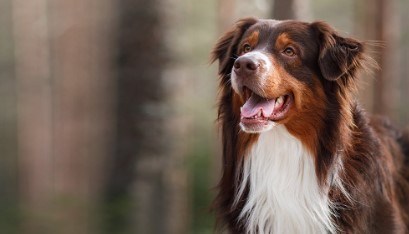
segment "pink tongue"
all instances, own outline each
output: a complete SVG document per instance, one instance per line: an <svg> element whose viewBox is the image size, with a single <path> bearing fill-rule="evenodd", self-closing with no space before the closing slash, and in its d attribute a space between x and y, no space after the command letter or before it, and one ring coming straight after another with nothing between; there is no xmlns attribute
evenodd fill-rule
<svg viewBox="0 0 409 234"><path fill-rule="evenodd" d="M264 117L269 117L273 112L275 104L275 100L274 99L270 100L268 100L257 95L253 93L252 94L251 96L241 108L241 115L246 118L249 118L255 116L261 109Z"/></svg>

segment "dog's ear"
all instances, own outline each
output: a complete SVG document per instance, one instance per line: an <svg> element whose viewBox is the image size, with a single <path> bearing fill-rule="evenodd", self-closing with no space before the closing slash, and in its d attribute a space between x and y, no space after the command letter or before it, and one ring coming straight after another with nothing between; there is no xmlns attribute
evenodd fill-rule
<svg viewBox="0 0 409 234"><path fill-rule="evenodd" d="M232 29L227 32L218 40L211 53L211 63L219 59L219 75L226 75L230 73L234 62L236 57L235 53L237 50L237 45L245 31L252 25L259 21L255 18L245 18L236 22Z"/></svg>
<svg viewBox="0 0 409 234"><path fill-rule="evenodd" d="M320 49L318 63L320 69L323 77L328 80L332 81L336 80L345 75L350 76L354 76L356 69L361 67L364 59L364 47L362 43L357 40L340 36L331 26L323 22L315 22L310 25L317 34Z"/></svg>

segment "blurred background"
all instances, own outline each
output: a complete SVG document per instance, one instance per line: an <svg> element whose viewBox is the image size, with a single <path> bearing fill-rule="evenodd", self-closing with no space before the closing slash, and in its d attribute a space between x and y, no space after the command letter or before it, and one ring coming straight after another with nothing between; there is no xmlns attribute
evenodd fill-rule
<svg viewBox="0 0 409 234"><path fill-rule="evenodd" d="M217 64L209 65L209 53L217 38L239 18L247 16L282 19L325 20L345 34L365 40L382 41L383 45L372 55L383 69L363 76L359 97L368 111L388 115L398 127L409 125L409 13L409 0L253 0L0 0L0 234L58 234L213 233L214 220L209 208L220 171L220 150L218 129L216 124Z"/></svg>

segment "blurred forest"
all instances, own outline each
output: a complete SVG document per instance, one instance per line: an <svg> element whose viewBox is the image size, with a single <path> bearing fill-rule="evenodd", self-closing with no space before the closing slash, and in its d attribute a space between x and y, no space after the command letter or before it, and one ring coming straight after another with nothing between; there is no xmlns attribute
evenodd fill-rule
<svg viewBox="0 0 409 234"><path fill-rule="evenodd" d="M372 54L382 69L363 75L359 97L367 111L389 116L395 124L402 127L409 124L409 14L409 0L253 0L32 0L0 0L0 233L13 234L58 234L213 233L214 219L209 210L220 168L220 148L216 123L217 65L209 65L209 53L217 38L239 18L247 16L282 19L325 20L345 34L365 40L382 42L383 46L376 48Z"/></svg>

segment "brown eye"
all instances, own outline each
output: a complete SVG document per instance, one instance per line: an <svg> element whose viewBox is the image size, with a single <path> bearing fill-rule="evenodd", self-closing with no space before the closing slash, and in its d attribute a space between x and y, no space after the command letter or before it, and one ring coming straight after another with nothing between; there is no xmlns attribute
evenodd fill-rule
<svg viewBox="0 0 409 234"><path fill-rule="evenodd" d="M248 44L244 44L243 47L243 53L246 53L251 51L252 49L250 45Z"/></svg>
<svg viewBox="0 0 409 234"><path fill-rule="evenodd" d="M285 55L290 56L294 56L295 54L295 52L293 48L289 47L287 47L283 52Z"/></svg>

